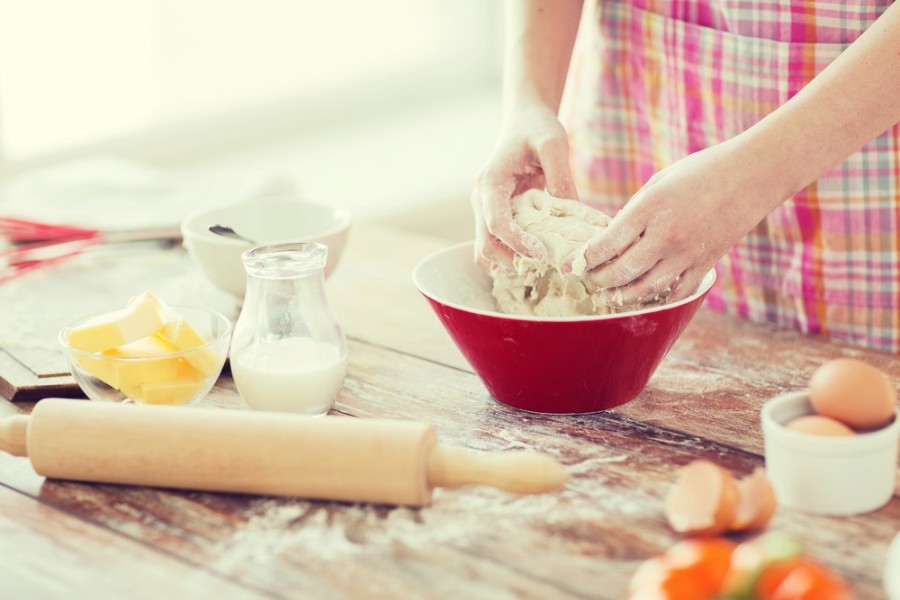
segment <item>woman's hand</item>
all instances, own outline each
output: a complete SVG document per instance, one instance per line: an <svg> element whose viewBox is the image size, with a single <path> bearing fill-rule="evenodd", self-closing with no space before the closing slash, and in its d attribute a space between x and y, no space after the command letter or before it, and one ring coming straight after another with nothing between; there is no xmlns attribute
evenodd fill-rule
<svg viewBox="0 0 900 600"><path fill-rule="evenodd" d="M507 116L496 146L478 179L471 198L476 225L476 258L482 265L486 261L510 262L514 252L537 258L546 257L546 250L541 242L518 226L513 219L511 201L513 197L533 188L544 189L553 196L575 199L576 193L568 162L568 141L566 133L553 111L545 107L515 111Z"/></svg>
<svg viewBox="0 0 900 600"><path fill-rule="evenodd" d="M504 82L504 120L496 145L477 181L471 199L476 224L475 257L479 263L503 261L511 261L514 252L543 259L547 251L539 240L523 231L513 220L511 201L514 196L533 188L546 189L550 194L575 199L575 190L568 163L568 142L566 134L556 115L561 99L582 10L582 0L518 0L506 3Z"/></svg>
<svg viewBox="0 0 900 600"><path fill-rule="evenodd" d="M670 300L682 299L694 293L704 276L725 253L784 199L772 174L765 174L766 160L755 159L747 147L743 148L738 137L730 141L695 153L656 173L612 220L610 225L589 242L585 255L589 279L600 288L621 288L623 301L627 304L645 302L670 289Z"/></svg>

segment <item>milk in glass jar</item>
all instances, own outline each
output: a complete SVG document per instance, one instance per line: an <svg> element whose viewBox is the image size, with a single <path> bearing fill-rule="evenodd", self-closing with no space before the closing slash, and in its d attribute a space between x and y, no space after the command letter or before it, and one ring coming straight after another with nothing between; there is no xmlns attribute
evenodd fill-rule
<svg viewBox="0 0 900 600"><path fill-rule="evenodd" d="M231 371L238 391L252 409L301 413L317 416L326 414L331 408L343 383L347 367L347 345L345 337L327 302L324 283L324 269L328 247L318 243L284 243L257 247L244 252L242 258L247 277L246 295L233 335L230 354Z"/></svg>

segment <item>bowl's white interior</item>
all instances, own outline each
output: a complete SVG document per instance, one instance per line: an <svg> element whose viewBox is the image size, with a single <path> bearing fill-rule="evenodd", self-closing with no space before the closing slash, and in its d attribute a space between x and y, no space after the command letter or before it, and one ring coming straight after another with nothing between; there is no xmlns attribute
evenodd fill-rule
<svg viewBox="0 0 900 600"><path fill-rule="evenodd" d="M413 275L414 284L425 295L443 304L473 312L481 312L499 315L491 291L491 277L474 262L474 242L465 242L439 251L423 259L414 270ZM695 294L681 301L613 315L566 317L567 320L604 319L663 310L689 302L707 291L714 284L716 276L713 269L705 277ZM547 321L549 317L509 315L503 314L507 318ZM557 320L562 318L555 317L551 319Z"/></svg>
<svg viewBox="0 0 900 600"><path fill-rule="evenodd" d="M242 243L210 232L208 226L216 224L228 226L241 235L260 243L266 243L302 237L323 237L345 228L349 223L349 214L345 211L331 207L312 203L279 201L281 202L248 202L205 211L190 216L185 220L184 228L189 234L205 241L218 241Z"/></svg>
<svg viewBox="0 0 900 600"><path fill-rule="evenodd" d="M475 263L473 242L467 242L440 251L424 259L414 270L413 277L415 285L426 295L443 303L480 310L495 312L496 308L491 292L492 281L489 275Z"/></svg>

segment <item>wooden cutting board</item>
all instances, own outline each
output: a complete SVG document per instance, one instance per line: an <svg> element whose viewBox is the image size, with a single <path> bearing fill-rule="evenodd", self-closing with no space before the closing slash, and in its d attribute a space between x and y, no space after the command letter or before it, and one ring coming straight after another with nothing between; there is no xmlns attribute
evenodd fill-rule
<svg viewBox="0 0 900 600"><path fill-rule="evenodd" d="M129 298L146 290L152 291L169 304L201 305L221 311L234 321L238 315L238 305L235 298L216 289L207 281L181 247L163 243L115 244L97 248L62 263L33 271L0 286L0 395L11 401L31 401L50 396L63 397L84 397L68 370L63 352L57 338L61 328L76 319L95 313L124 307Z"/></svg>

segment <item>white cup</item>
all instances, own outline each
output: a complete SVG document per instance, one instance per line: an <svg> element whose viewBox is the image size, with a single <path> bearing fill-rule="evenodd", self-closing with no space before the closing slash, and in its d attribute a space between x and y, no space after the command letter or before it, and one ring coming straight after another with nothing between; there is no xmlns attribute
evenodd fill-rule
<svg viewBox="0 0 900 600"><path fill-rule="evenodd" d="M832 436L818 435L786 429L785 425L795 418L813 413L807 390L775 396L763 406L761 416L765 445L766 472L773 486L777 500L780 505L819 514L843 516L865 513L878 509L890 500L894 492L898 457L898 439L900 435L900 414L896 414L892 421L880 429L851 436Z"/></svg>
<svg viewBox="0 0 900 600"><path fill-rule="evenodd" d="M883 576L884 586L890 600L900 600L900 531L895 536L888 550L888 556L884 568Z"/></svg>

